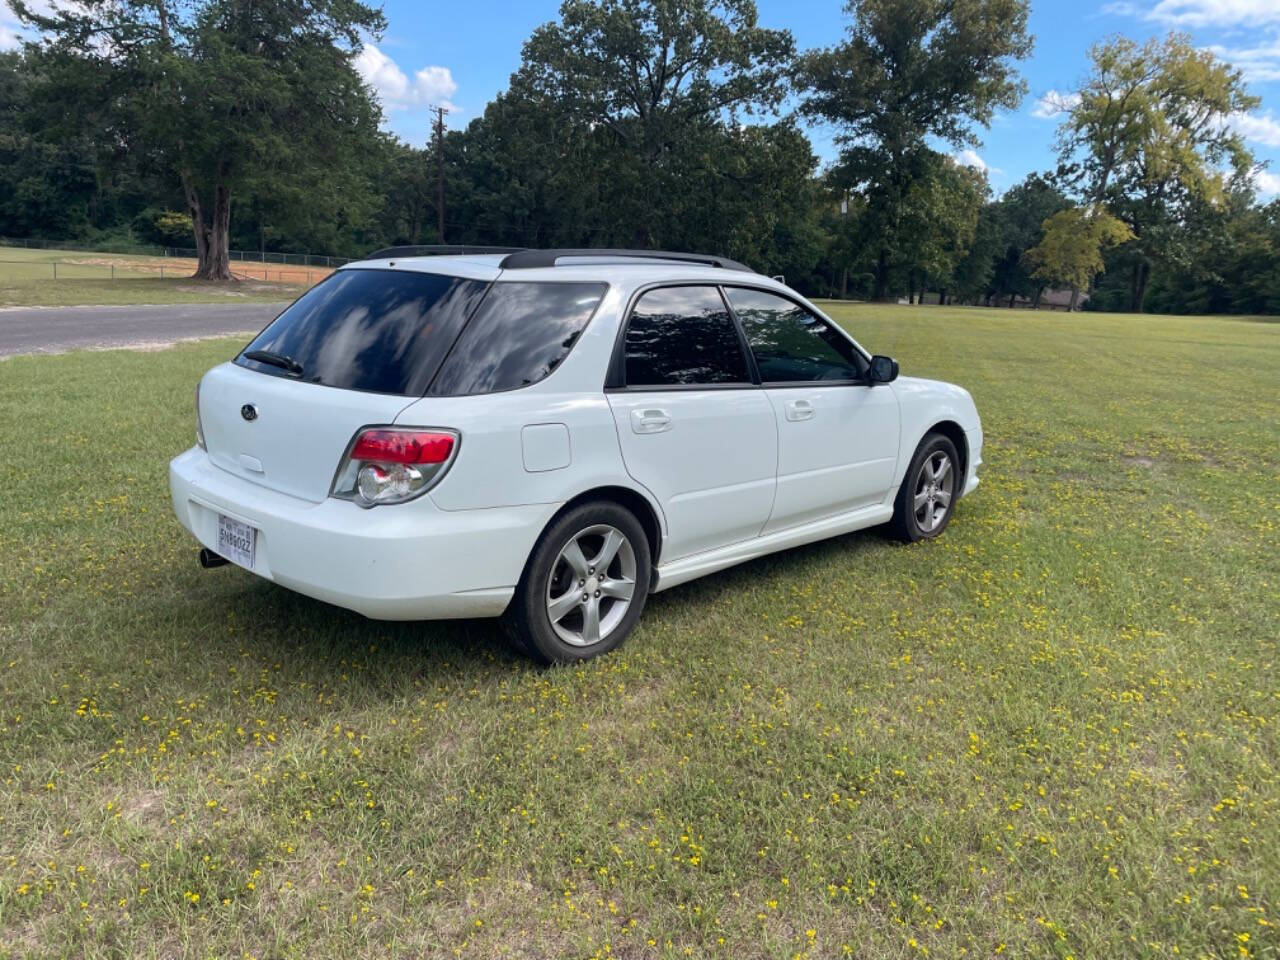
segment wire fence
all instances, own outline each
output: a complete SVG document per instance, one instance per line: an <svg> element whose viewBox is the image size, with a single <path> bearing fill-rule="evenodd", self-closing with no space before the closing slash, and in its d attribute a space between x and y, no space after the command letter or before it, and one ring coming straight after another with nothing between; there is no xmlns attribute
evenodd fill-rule
<svg viewBox="0 0 1280 960"><path fill-rule="evenodd" d="M129 277L164 275L164 267L160 266L155 270L139 270L130 265L110 263L88 263L72 260L17 260L0 258L0 277L21 280L121 279ZM179 276L182 271L170 265L169 277Z"/></svg>
<svg viewBox="0 0 1280 960"><path fill-rule="evenodd" d="M197 271L198 259L194 248L88 243L81 241L54 241L0 237L0 282L43 282L81 280L189 279ZM309 286L324 278L337 267L353 261L348 258L311 254L276 253L261 251L230 251L230 268L234 277L243 280ZM24 259L18 250L31 251Z"/></svg>
<svg viewBox="0 0 1280 960"><path fill-rule="evenodd" d="M301 254L264 251L237 251L233 250L228 252L230 260L238 262L320 267L337 267L353 262L355 258L347 258L305 253ZM196 259L197 253L194 248L165 247L163 256Z"/></svg>

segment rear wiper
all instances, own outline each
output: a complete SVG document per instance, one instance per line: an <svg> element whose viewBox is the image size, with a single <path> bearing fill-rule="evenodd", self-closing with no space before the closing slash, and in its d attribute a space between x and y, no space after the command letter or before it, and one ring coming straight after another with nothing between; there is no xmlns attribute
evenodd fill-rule
<svg viewBox="0 0 1280 960"><path fill-rule="evenodd" d="M301 364L289 356L266 350L253 350L245 353L245 358L255 361L279 367L284 369L294 376L301 376L305 370Z"/></svg>

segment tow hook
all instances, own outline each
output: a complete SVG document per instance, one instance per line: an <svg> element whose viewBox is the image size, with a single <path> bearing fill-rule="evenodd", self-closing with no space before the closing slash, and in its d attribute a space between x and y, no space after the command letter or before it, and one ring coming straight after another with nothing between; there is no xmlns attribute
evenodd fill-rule
<svg viewBox="0 0 1280 960"><path fill-rule="evenodd" d="M202 568L210 569L222 566L228 564L229 560L215 553L207 548L201 548L199 552L199 562Z"/></svg>

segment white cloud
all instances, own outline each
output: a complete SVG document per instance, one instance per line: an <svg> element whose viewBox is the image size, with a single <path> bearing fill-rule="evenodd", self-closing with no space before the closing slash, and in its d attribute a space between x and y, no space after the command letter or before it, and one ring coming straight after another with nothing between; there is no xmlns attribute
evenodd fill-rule
<svg viewBox="0 0 1280 960"><path fill-rule="evenodd" d="M1251 176L1256 190L1264 197L1274 197L1280 194L1280 175L1274 174L1263 168L1257 168Z"/></svg>
<svg viewBox="0 0 1280 960"><path fill-rule="evenodd" d="M1249 83L1262 84L1280 80L1280 36L1277 36L1258 46L1238 48L1231 48L1220 45L1212 45L1207 48L1216 56L1228 61L1241 70Z"/></svg>
<svg viewBox="0 0 1280 960"><path fill-rule="evenodd" d="M355 61L355 67L364 79L375 91L386 112L422 107L442 106L450 110L457 110L450 100L458 89L448 66L426 66L419 70L410 78L397 63L371 43L365 43Z"/></svg>
<svg viewBox="0 0 1280 960"><path fill-rule="evenodd" d="M1032 111L1032 116L1043 118L1051 118L1068 112L1080 103L1081 98L1079 93L1073 92L1064 93L1051 89L1038 99Z"/></svg>
<svg viewBox="0 0 1280 960"><path fill-rule="evenodd" d="M971 168L991 175L1002 176L1005 172L1000 168L988 165L982 157L972 148L965 148L952 155L952 161L961 166Z"/></svg>
<svg viewBox="0 0 1280 960"><path fill-rule="evenodd" d="M1238 35L1243 31L1254 30L1253 46L1229 47L1219 44L1207 48L1217 56L1228 61L1241 70L1249 84L1262 84L1280 81L1280 29L1280 0L1162 0L1140 3L1129 0L1118 0L1104 7L1104 12L1156 22L1175 29L1207 28L1221 30Z"/></svg>
<svg viewBox="0 0 1280 960"><path fill-rule="evenodd" d="M1280 4L1273 0L1161 0L1141 15L1146 19L1180 27L1238 27L1280 24Z"/></svg>
<svg viewBox="0 0 1280 960"><path fill-rule="evenodd" d="M1268 111L1264 115L1237 113L1231 115L1228 122L1233 129L1248 141L1271 147L1280 148L1280 121Z"/></svg>

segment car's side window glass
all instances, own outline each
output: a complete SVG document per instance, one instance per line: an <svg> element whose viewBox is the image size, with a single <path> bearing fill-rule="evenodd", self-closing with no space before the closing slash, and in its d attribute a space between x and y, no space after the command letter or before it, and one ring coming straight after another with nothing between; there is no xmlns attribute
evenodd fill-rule
<svg viewBox="0 0 1280 960"><path fill-rule="evenodd" d="M457 340L430 389L431 395L446 396L483 394L511 390L535 383L552 373L569 354L607 290L607 284L591 282L540 282L496 281Z"/></svg>
<svg viewBox="0 0 1280 960"><path fill-rule="evenodd" d="M627 387L750 383L751 379L738 332L718 290L711 286L679 286L653 289L641 295L631 313L625 336L625 376Z"/></svg>
<svg viewBox="0 0 1280 960"><path fill-rule="evenodd" d="M726 287L725 293L740 321L764 383L785 383L863 379L866 371L865 360L851 343L825 320L788 299L757 289Z"/></svg>

